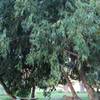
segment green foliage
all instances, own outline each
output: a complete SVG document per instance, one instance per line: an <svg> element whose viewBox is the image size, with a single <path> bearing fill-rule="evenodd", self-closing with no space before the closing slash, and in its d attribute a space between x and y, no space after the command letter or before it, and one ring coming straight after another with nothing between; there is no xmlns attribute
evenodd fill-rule
<svg viewBox="0 0 100 100"><path fill-rule="evenodd" d="M2 62L2 64L0 64L0 78L2 78L5 83L10 90L12 92L19 95L24 93L21 91L27 91L26 96L29 93L32 86L33 82L38 86L42 88L49 86L49 84L55 85L59 83L60 78L61 80L61 75L60 64L64 65L67 69L66 62L68 62L68 58L74 59L74 63L77 62L75 70L74 71L72 67L68 72L69 74L71 69L72 73L71 77L76 76L74 75L79 75L78 72L81 68L86 69L88 64L89 63L91 67L91 69L94 68L96 72L98 71L100 64L99 60L100 58L100 46L99 48L100 42L100 18L99 11L98 0L88 0L90 1L84 0L47 0L8 0L11 2L6 2L7 0L5 1L5 5L7 5L6 11L3 7L5 7L3 4L3 0L0 3L2 5L2 9L0 6L0 14L1 12L0 19L0 62ZM26 73L28 76L27 78L23 77ZM75 54L79 56L77 57L73 56L72 54ZM93 72L90 70L87 72L89 74ZM86 64L84 66L84 62L87 62ZM27 89L23 88L25 87L29 87ZM9 3L11 3L10 5L9 7Z"/></svg>
<svg viewBox="0 0 100 100"><path fill-rule="evenodd" d="M0 55L4 56L3 57L7 56L7 51L9 48L9 40L6 36L6 29L2 31L4 32L0 34L0 49L1 47L0 51Z"/></svg>

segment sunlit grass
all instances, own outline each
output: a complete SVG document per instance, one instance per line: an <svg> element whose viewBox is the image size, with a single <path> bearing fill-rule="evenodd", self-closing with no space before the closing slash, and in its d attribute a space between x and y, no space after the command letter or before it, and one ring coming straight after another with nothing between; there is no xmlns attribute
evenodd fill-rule
<svg viewBox="0 0 100 100"><path fill-rule="evenodd" d="M62 92L58 91L60 92L54 91L56 92L52 92L51 97L52 98L61 98L65 95L70 96L71 96L71 93L66 93ZM38 100L46 100L44 96L43 97L43 93L40 89L40 91L36 91L36 98L38 98ZM78 93L79 97L83 100L89 100L87 94L88 93ZM0 95L0 100L11 100L11 98L9 98L9 96L4 95ZM53 99L51 99L51 100L52 100ZM54 100L55 100L56 99L54 99Z"/></svg>

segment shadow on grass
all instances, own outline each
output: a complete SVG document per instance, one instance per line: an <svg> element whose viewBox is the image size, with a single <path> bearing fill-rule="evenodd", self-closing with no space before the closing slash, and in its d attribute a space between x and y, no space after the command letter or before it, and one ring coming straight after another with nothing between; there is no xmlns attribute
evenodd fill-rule
<svg viewBox="0 0 100 100"><path fill-rule="evenodd" d="M53 92L52 91L51 98L50 100L63 100L61 99L64 95L68 96L72 96L71 93L70 93L56 92L57 91ZM44 97L42 92L37 92L36 95L37 98L40 98L37 100L48 100L48 99ZM89 100L88 97L87 93L77 93L82 100ZM11 100L11 98L9 96L5 95L0 95L0 100Z"/></svg>
<svg viewBox="0 0 100 100"><path fill-rule="evenodd" d="M3 95L1 97L0 95L0 100L11 100L11 98L9 96Z"/></svg>

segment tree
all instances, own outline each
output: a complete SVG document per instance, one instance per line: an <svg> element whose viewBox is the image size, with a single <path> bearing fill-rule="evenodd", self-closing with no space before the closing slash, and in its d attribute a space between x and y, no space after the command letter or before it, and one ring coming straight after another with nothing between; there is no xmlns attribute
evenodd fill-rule
<svg viewBox="0 0 100 100"><path fill-rule="evenodd" d="M51 83L53 86L58 84L62 73L61 69L67 69L67 77L64 73L68 82L68 77L75 79L81 80L86 88L89 94L90 100L94 100L94 90L88 85L91 85L91 80L88 82L86 79L87 76L91 77L92 70L94 73L98 71L100 63L97 61L100 59L98 55L99 55L100 50L99 46L100 42L99 30L100 26L99 7L97 1L91 0L47 0L9 0L11 2L6 2L6 6L13 1L12 5L5 9L0 9L1 16L0 19L0 30L1 34L0 41L0 62L2 62L0 66L1 70L0 71L0 82L3 81L10 92L8 92L12 95L28 96L33 86L33 93L35 90L35 86L39 86L41 88L46 89ZM76 95L74 89L72 89L73 95ZM71 83L69 81L70 85L71 87ZM52 80L52 83L49 81ZM32 95L34 96L34 92ZM94 71L93 70L94 67Z"/></svg>
<svg viewBox="0 0 100 100"><path fill-rule="evenodd" d="M93 23L96 22L98 19L98 13L96 13L95 8L96 6L94 2L92 0L89 4L85 3L84 4L80 2L78 7L81 9L77 9L75 13L73 14L76 16L72 16L72 22L70 26L72 27L69 28L70 32L69 31L70 35L71 35L74 31L75 35L69 36L73 39L74 43L75 47L74 45L74 50L77 51L78 51L79 58L78 62L79 60L79 68L81 69L79 73L80 73L80 79L83 81L84 85L89 93L90 95L89 94L90 100L94 100L93 93L93 89L89 86L85 79L84 75L90 75L86 73L92 73L95 65L95 69L96 67L95 63L97 63L97 67L98 65L99 67L99 63L96 62L98 61L98 57L96 56L100 50L98 47L99 44L97 43L100 43L99 38L100 38L98 34L97 34L99 30L99 24L97 23ZM93 53L93 49L95 48L96 49L95 53ZM76 39L78 40L75 40L75 38L76 36L77 37ZM96 47L92 46L95 44ZM81 72L85 73L83 74L83 76ZM97 70L94 70L94 72L97 71ZM79 23L76 22L79 21ZM81 12L80 14L78 13ZM87 17L86 19L84 18ZM90 12L89 10L90 8ZM81 11L82 9L82 13ZM71 22L70 20L69 22ZM73 24L73 28L72 26ZM83 36L83 40L82 38ZM92 62L91 60L92 58ZM98 69L98 67L96 68ZM90 79L90 76L89 77Z"/></svg>
<svg viewBox="0 0 100 100"><path fill-rule="evenodd" d="M6 12L1 14L0 27L1 25L0 30L1 28L0 33L1 37L0 38L0 62L3 62L1 63L0 64L0 81L7 93L11 95L13 99L17 98L12 95L14 95L27 96L30 92L33 85L34 80L30 78L29 79L30 72L29 68L27 71L27 67L31 68L30 67L30 66L25 64L26 55L29 53L29 44L30 46L29 39L29 33L31 32L31 28L28 30L27 31L23 30L22 26L21 25L21 20L23 19L22 15L21 17L15 17L14 10L14 8L15 0L9 0L9 2L7 1L5 1L3 7L4 5L4 9L1 9L1 12ZM5 9L5 7L6 7L8 8ZM28 45L28 50L27 48ZM31 80L33 81L30 81Z"/></svg>

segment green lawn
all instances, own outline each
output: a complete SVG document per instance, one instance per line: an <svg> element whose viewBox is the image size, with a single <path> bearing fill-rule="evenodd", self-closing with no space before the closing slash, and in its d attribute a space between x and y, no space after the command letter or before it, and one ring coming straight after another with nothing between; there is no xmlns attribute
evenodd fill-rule
<svg viewBox="0 0 100 100"><path fill-rule="evenodd" d="M8 96L2 95L1 97L0 95L0 100L11 100Z"/></svg>
<svg viewBox="0 0 100 100"><path fill-rule="evenodd" d="M51 97L53 98L57 98L55 97L60 98L64 96L64 95L71 96L71 93L56 92L57 91L53 92L52 91ZM81 99L84 100L89 100L87 94L88 93L78 93L79 97L83 98ZM44 100L42 92L37 92L36 96L38 97L36 98L41 98L38 100Z"/></svg>
<svg viewBox="0 0 100 100"><path fill-rule="evenodd" d="M56 99L54 99L54 98L62 98L62 96L67 95L67 96L71 96L71 93L64 93L59 91L58 93L56 90L55 92L52 92L51 97L53 98L53 100L56 100ZM47 100L45 99L41 90L40 91L38 90L38 91L36 91L36 97L39 98L38 100ZM0 93L1 95L0 95L0 100L11 100L8 96L2 94L2 90L0 90ZM78 95L82 98L82 100L89 100L88 97L86 93L78 93ZM51 99L52 100L52 99ZM57 100L58 100L58 99Z"/></svg>
<svg viewBox="0 0 100 100"><path fill-rule="evenodd" d="M51 97L54 98L62 98L64 95L71 96L71 93L66 93L59 91L60 92L54 91L56 92L52 92ZM0 87L0 100L11 100L11 98L5 94L5 93L2 87ZM40 99L37 100L46 100L43 95L43 90L39 89L36 89L36 97ZM81 99L84 100L89 100L87 94L88 93L78 93L79 97L83 98ZM57 99L50 99L53 100L59 100Z"/></svg>

